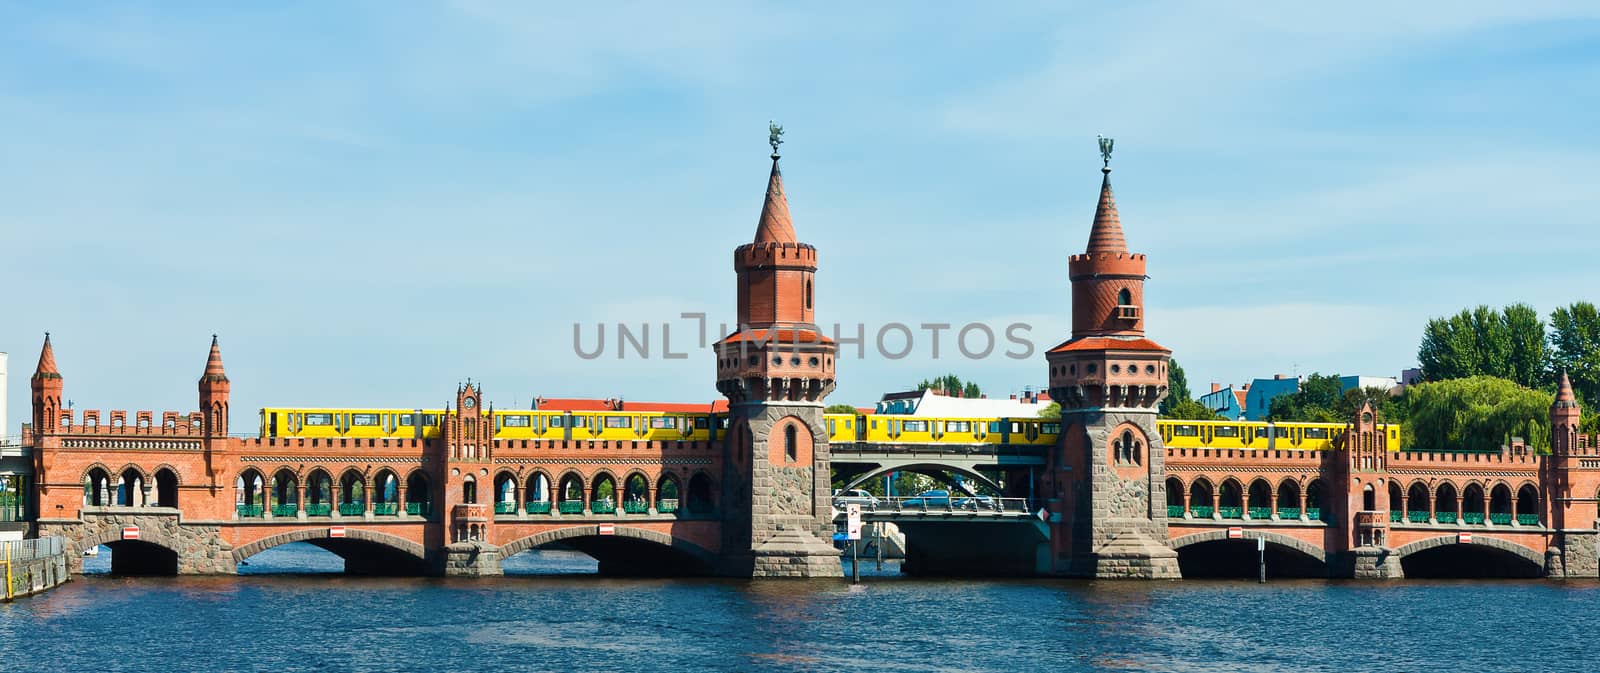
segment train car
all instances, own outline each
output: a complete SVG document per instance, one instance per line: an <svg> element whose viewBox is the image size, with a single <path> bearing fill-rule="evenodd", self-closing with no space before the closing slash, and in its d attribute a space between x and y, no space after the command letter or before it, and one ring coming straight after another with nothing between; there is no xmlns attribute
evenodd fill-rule
<svg viewBox="0 0 1600 673"><path fill-rule="evenodd" d="M261 408L260 436L264 438L279 437L296 438L438 438L442 410L299 408Z"/></svg>
<svg viewBox="0 0 1600 673"><path fill-rule="evenodd" d="M1346 426L1339 423L1218 421L1181 420L1162 419L1156 424L1165 445L1172 448L1314 450L1328 450L1333 448ZM1378 427L1388 436L1388 444L1391 451L1400 451L1400 426L1396 424L1383 424Z"/></svg>
<svg viewBox="0 0 1600 673"><path fill-rule="evenodd" d="M862 416L851 414L824 414L824 423L831 444L850 443L860 441L858 431L862 426Z"/></svg>

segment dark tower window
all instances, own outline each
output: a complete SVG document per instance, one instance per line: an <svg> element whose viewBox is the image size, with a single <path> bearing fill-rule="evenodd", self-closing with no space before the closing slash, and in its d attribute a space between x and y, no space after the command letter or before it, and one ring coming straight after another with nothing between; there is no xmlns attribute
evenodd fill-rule
<svg viewBox="0 0 1600 673"><path fill-rule="evenodd" d="M1118 305L1125 306L1132 305L1131 296L1131 292L1126 288L1119 290L1118 297Z"/></svg>
<svg viewBox="0 0 1600 673"><path fill-rule="evenodd" d="M804 286L804 307L808 310L812 308L812 286L811 281L807 280Z"/></svg>
<svg viewBox="0 0 1600 673"><path fill-rule="evenodd" d="M463 483L463 503L475 504L477 500L476 485L475 479L469 475Z"/></svg>
<svg viewBox="0 0 1600 673"><path fill-rule="evenodd" d="M797 462L797 434L796 427L792 424L788 424L785 429L784 439L785 443L784 447L786 459L790 462Z"/></svg>

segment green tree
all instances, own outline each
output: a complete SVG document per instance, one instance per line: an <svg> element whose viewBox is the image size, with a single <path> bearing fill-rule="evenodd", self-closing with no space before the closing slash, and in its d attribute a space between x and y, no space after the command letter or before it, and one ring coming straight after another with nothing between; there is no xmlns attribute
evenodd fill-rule
<svg viewBox="0 0 1600 673"><path fill-rule="evenodd" d="M1193 399L1188 399L1169 406L1165 412L1159 415L1163 418L1181 420L1225 420L1220 414Z"/></svg>
<svg viewBox="0 0 1600 673"><path fill-rule="evenodd" d="M952 373L924 380L918 384L917 390L922 391L931 388L941 391L948 395L960 395L967 398L979 398L982 394L981 389L976 382L964 381L955 374Z"/></svg>
<svg viewBox="0 0 1600 673"><path fill-rule="evenodd" d="M1183 402L1193 400L1187 381L1185 372L1175 359L1168 362L1168 396L1163 399L1158 408L1158 412L1161 416L1178 418L1170 415L1173 407Z"/></svg>
<svg viewBox="0 0 1600 673"><path fill-rule="evenodd" d="M853 405L841 403L826 405L824 412L828 414L856 414L856 409Z"/></svg>
<svg viewBox="0 0 1600 673"><path fill-rule="evenodd" d="M1271 401L1267 420L1276 421L1327 422L1345 422L1349 416L1342 411L1341 405L1343 398L1342 386L1338 375L1325 375L1313 373L1301 381L1298 392L1279 396Z"/></svg>
<svg viewBox="0 0 1600 673"><path fill-rule="evenodd" d="M1430 382L1411 387L1407 392L1409 439L1404 445L1422 451L1493 451L1508 443L1511 437L1522 437L1534 451L1549 452L1548 411L1553 399L1552 394L1526 388L1506 379L1486 376L1475 376L1467 378Z"/></svg>
<svg viewBox="0 0 1600 673"><path fill-rule="evenodd" d="M1418 358L1425 380L1438 381L1484 375L1506 378L1526 387L1537 387L1546 384L1550 353L1545 334L1545 324L1531 306L1518 303L1499 311L1483 304L1446 318L1433 318L1426 324L1418 352Z"/></svg>
<svg viewBox="0 0 1600 673"><path fill-rule="evenodd" d="M1061 415L1061 408L1059 403L1053 401L1038 412L1038 417L1042 419L1059 419Z"/></svg>
<svg viewBox="0 0 1600 673"><path fill-rule="evenodd" d="M1579 302L1566 307L1557 308L1551 315L1552 368L1558 372L1563 370L1567 372L1575 391L1585 400L1600 400L1600 314L1593 303ZM1592 417L1600 417L1600 410L1585 407Z"/></svg>

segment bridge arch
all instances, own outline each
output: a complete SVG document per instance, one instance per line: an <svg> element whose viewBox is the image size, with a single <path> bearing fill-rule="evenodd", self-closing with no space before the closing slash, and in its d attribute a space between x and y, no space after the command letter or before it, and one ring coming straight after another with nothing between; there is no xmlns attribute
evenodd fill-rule
<svg viewBox="0 0 1600 673"><path fill-rule="evenodd" d="M533 549L554 543L561 542L599 560L601 573L641 575L656 574L683 575L710 574L715 567L716 555L700 545L654 530L622 525L615 525L611 534L601 536L596 525L579 525L553 529L516 539L499 548L502 560Z"/></svg>
<svg viewBox="0 0 1600 673"><path fill-rule="evenodd" d="M96 533L79 540L76 548L68 551L76 558L80 558L83 552L103 545L111 550L111 573L117 575L176 575L178 571L178 555L179 543L169 537L157 526L139 526L139 540L123 540L123 526L109 524Z"/></svg>
<svg viewBox="0 0 1600 673"><path fill-rule="evenodd" d="M1266 540L1267 568L1269 575L1284 577L1327 577L1332 573L1327 551L1315 545L1274 531L1254 529L1247 531L1245 539L1229 538L1227 530L1218 529L1194 533L1173 539L1170 544L1179 554L1180 569L1184 577L1255 577L1258 571L1258 564L1255 538L1262 538Z"/></svg>
<svg viewBox="0 0 1600 673"><path fill-rule="evenodd" d="M845 486L845 490L858 488L869 481L891 472L901 471L918 472L946 472L953 473L972 480L998 493L1005 492L998 483L976 471L960 466L943 464L935 462L916 462L896 463L881 463L858 475Z"/></svg>
<svg viewBox="0 0 1600 673"><path fill-rule="evenodd" d="M1461 543L1457 535L1443 535L1416 541L1397 548L1394 553L1400 560L1406 577L1541 577L1544 573L1544 554L1524 545L1481 533L1473 535L1471 542Z"/></svg>
<svg viewBox="0 0 1600 673"><path fill-rule="evenodd" d="M290 531L269 536L235 548L232 553L234 562L238 564L255 555L281 545L298 542L308 542L345 559L347 572L363 574L420 575L427 573L426 552L423 545L392 534L358 528L347 528L342 538L331 537L329 527L317 527Z"/></svg>

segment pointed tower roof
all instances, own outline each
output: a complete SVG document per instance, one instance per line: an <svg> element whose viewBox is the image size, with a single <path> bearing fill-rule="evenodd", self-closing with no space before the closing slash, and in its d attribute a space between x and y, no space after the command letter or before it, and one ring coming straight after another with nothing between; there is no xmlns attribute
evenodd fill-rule
<svg viewBox="0 0 1600 673"><path fill-rule="evenodd" d="M46 332L43 346L35 373L33 378L40 379L61 378L55 359L49 333Z"/></svg>
<svg viewBox="0 0 1600 673"><path fill-rule="evenodd" d="M755 238L753 243L797 243L784 191L778 156L775 152L772 156L773 163Z"/></svg>
<svg viewBox="0 0 1600 673"><path fill-rule="evenodd" d="M213 334L213 338L210 349L206 366L201 381L224 382L228 380L224 370L217 335Z"/></svg>
<svg viewBox="0 0 1600 673"><path fill-rule="evenodd" d="M1576 397L1567 372L1563 370L1559 380L1558 387L1553 406L1563 408L1576 406Z"/></svg>
<svg viewBox="0 0 1600 673"><path fill-rule="evenodd" d="M1108 253L1127 253L1128 251L1109 178L1110 168L1106 167L1102 169L1104 175L1099 199L1086 251L1087 254Z"/></svg>

